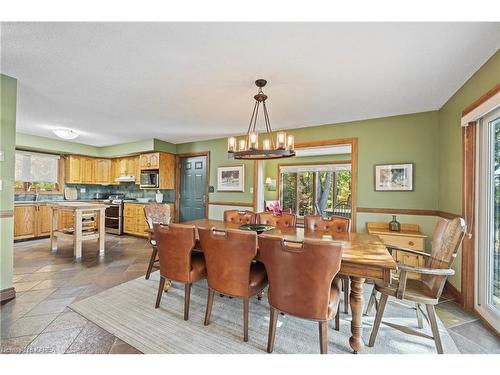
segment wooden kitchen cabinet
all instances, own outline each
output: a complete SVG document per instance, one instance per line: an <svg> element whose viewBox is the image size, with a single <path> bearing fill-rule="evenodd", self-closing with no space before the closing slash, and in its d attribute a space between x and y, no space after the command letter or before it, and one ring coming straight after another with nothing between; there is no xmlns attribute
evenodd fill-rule
<svg viewBox="0 0 500 375"><path fill-rule="evenodd" d="M50 235L51 224L52 218L52 213L51 208L47 205L38 205L37 208L37 216L38 227L37 236L43 236Z"/></svg>
<svg viewBox="0 0 500 375"><path fill-rule="evenodd" d="M160 153L148 153L146 154L141 154L140 157L140 169L159 169L160 165Z"/></svg>
<svg viewBox="0 0 500 375"><path fill-rule="evenodd" d="M147 238L148 236L147 230L149 229L144 213L145 204L125 203L124 206L124 222L123 227L124 233ZM171 217L173 217L174 211L174 204L169 204L170 207Z"/></svg>
<svg viewBox="0 0 500 375"><path fill-rule="evenodd" d="M110 184L112 181L112 163L110 159L94 159L93 174L93 182L97 184Z"/></svg>
<svg viewBox="0 0 500 375"><path fill-rule="evenodd" d="M81 157L81 165L82 173L81 171L82 178L81 176L82 183L86 184L90 184L94 183L94 160L93 158L85 157Z"/></svg>
<svg viewBox="0 0 500 375"><path fill-rule="evenodd" d="M33 204L23 204L14 207L14 239L22 239L35 237L37 232L37 205Z"/></svg>
<svg viewBox="0 0 500 375"><path fill-rule="evenodd" d="M82 166L81 164L82 160L80 156L74 155L70 155L66 157L65 164L65 183L82 183Z"/></svg>

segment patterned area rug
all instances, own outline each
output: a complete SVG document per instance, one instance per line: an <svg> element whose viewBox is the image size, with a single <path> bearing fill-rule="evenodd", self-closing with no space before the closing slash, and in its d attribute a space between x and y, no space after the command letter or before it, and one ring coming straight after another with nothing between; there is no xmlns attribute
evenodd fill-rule
<svg viewBox="0 0 500 375"><path fill-rule="evenodd" d="M256 297L251 299L249 318L249 342L243 342L243 305L241 299L215 296L210 325L203 325L207 294L206 282L195 283L192 288L189 322L183 320L184 285L174 284L170 290L164 294L159 309L154 309L159 276L159 272L154 272L148 281L142 277L122 284L70 305L70 308L144 353L255 353L262 354L266 353L269 320L269 307L266 296L259 302ZM319 353L318 323L293 317L280 315L276 337L274 353ZM417 353L428 354L436 353L433 341L415 336L405 334L382 323L374 348L365 347L362 353L413 354ZM334 330L332 320L328 331L329 345L329 353L352 353L348 341L350 334L350 314L341 314L340 332ZM414 311L388 301L384 317L386 321L416 328L417 323ZM452 339L438 317L444 353L459 353ZM370 335L374 316L363 316L363 339L366 344ZM365 285L365 305L368 300L372 285ZM424 327L422 331L430 335L430 328L424 319Z"/></svg>

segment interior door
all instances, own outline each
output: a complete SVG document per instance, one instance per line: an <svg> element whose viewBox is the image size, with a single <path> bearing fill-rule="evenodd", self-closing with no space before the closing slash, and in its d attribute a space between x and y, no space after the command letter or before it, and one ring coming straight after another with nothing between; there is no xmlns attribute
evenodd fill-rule
<svg viewBox="0 0 500 375"><path fill-rule="evenodd" d="M206 218L206 199L207 157L205 156L197 156L195 157L186 157L180 159L180 195L179 222Z"/></svg>

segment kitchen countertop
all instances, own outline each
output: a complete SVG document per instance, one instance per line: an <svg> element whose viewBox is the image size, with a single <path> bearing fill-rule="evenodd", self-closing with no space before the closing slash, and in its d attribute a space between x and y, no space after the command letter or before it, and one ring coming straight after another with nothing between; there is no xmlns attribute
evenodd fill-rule
<svg viewBox="0 0 500 375"><path fill-rule="evenodd" d="M15 206L16 205L31 204L47 204L65 202L90 202L101 203L105 201L104 199L98 200L100 199L84 199L82 200L59 200L37 201L14 201ZM153 202L151 201L152 202L143 203L136 201L133 201L129 202L125 202L123 203L132 204L145 204ZM168 204L175 204L175 202L165 202Z"/></svg>

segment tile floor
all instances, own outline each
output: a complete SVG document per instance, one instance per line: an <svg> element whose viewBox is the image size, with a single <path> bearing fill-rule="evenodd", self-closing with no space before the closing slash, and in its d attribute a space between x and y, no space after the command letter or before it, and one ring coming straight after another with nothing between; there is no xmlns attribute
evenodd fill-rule
<svg viewBox="0 0 500 375"><path fill-rule="evenodd" d="M102 258L96 255L95 244L85 242L83 250L83 261L78 263L73 260L71 242L62 244L57 253L50 253L48 239L33 240L16 243L14 251L14 281L18 297L0 306L1 329L0 353L85 353L136 354L140 352L134 348L68 308L71 303L90 296L119 284L144 275L147 267L151 250L146 240L129 236L120 236L108 235L106 242L106 254ZM500 339L489 331L478 319L462 310L450 296L444 295L442 301L435 309L462 353L500 353Z"/></svg>

